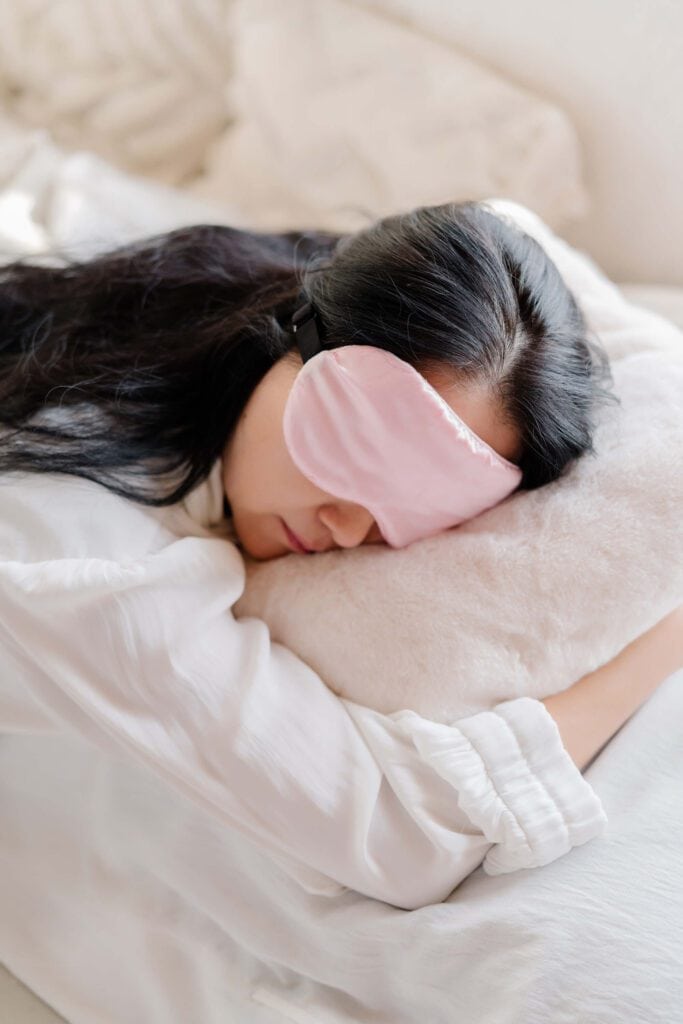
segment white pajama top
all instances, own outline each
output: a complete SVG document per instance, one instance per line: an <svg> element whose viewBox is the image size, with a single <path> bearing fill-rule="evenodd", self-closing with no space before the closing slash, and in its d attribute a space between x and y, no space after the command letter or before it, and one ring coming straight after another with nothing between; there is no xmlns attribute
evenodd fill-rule
<svg viewBox="0 0 683 1024"><path fill-rule="evenodd" d="M602 832L606 819L600 800L564 749L556 725L540 700L522 697L444 726L408 710L385 715L337 697L314 671L289 649L272 641L264 621L235 618L231 611L245 585L245 565L224 516L219 462L209 477L183 502L169 509L150 509L115 496L98 485L67 476L15 474L0 477L0 732L36 733L74 730L92 743L140 762L224 823L258 843L276 863L312 893L334 893L344 886L408 910L443 900L481 861L489 875L542 866Z"/></svg>

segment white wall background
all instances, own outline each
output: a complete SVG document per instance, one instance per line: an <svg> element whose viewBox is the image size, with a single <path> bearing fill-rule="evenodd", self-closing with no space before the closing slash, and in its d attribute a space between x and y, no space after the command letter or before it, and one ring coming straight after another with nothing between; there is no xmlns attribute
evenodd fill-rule
<svg viewBox="0 0 683 1024"><path fill-rule="evenodd" d="M683 284L683 2L677 0L489 0L362 0L364 6L391 13L459 46L529 88L561 105L574 121L583 143L586 177L592 201L591 213L567 235L574 243L587 249L616 280Z"/></svg>

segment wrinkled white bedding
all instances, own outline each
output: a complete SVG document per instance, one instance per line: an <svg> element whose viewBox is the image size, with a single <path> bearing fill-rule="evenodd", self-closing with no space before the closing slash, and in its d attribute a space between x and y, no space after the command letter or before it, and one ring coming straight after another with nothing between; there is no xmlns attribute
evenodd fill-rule
<svg viewBox="0 0 683 1024"><path fill-rule="evenodd" d="M249 841L218 824L208 813L139 765L96 749L74 735L0 736L0 957L15 974L74 1024L226 1024L273 1024L287 1020L308 1024L408 1024L422 1019L430 1024L566 1024L671 1024L679 1019L683 1002L683 885L679 874L683 836L683 759L679 724L683 718L683 672L664 684L592 765L586 776L601 795L610 822L606 835L541 870L491 878L478 869L442 904L407 913L347 891L323 896L306 893ZM78 189L50 190L42 179L44 206L64 241L75 224L86 225L90 209Z"/></svg>
<svg viewBox="0 0 683 1024"><path fill-rule="evenodd" d="M503 194L529 205L555 227L586 211L578 133L560 108L481 65L453 45L401 25L350 0L288 0L119 0L114 5L92 0L6 0L0 7L0 102L18 124L47 129L66 148L93 151L119 167L168 183L179 183L213 202L232 203L236 195L253 226L310 224L344 229L365 223L365 218L423 203Z"/></svg>
<svg viewBox="0 0 683 1024"><path fill-rule="evenodd" d="M0 956L18 977L74 1024L202 1024L299 1022L309 1024L410 1024L422 1020L434 1024L675 1024L683 1006L683 889L680 866L683 837L683 752L679 732L683 714L683 672L664 684L589 769L588 779L601 793L610 822L608 834L541 870L490 878L480 869L463 882L447 902L408 913L348 892L332 897L307 895L252 846L138 766L98 751L74 736L2 737L0 765L3 840L0 846Z"/></svg>

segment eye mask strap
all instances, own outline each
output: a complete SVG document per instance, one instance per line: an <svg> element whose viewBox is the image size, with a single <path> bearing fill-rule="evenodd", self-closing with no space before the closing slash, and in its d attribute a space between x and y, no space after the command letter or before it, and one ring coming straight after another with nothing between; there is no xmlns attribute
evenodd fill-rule
<svg viewBox="0 0 683 1024"><path fill-rule="evenodd" d="M302 357L304 364L324 348L322 340L324 333L319 315L304 293L301 293L300 299L304 300L292 316L292 325L291 330Z"/></svg>

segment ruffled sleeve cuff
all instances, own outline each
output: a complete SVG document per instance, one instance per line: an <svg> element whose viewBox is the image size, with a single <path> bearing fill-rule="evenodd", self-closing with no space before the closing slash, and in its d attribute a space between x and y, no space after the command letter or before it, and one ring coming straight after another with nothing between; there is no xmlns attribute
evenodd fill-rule
<svg viewBox="0 0 683 1024"><path fill-rule="evenodd" d="M603 832L607 819L600 800L564 748L556 723L541 701L530 698L518 698L498 704L494 709L458 721L449 726L430 723L430 729L416 728L410 712L399 712L402 727L407 728L423 759L456 790L459 807L493 845L487 853L483 866L487 874L496 875L545 865Z"/></svg>

